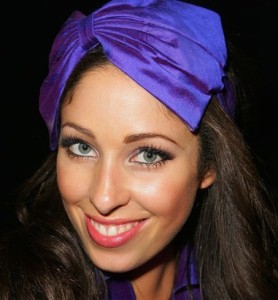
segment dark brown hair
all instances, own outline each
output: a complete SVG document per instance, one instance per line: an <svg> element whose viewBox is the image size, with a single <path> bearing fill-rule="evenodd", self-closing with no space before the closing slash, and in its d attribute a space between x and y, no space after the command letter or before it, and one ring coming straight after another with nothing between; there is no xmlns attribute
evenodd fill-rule
<svg viewBox="0 0 278 300"><path fill-rule="evenodd" d="M251 152L235 122L230 119L221 107L214 96L202 121L198 134L200 140L199 157L199 173L200 177L209 168L213 168L217 175L215 183L207 189L199 191L193 211L182 232L190 230L190 234L186 233L186 239L191 239L195 252L197 267L203 299L213 300L234 299L253 299L267 300L277 298L277 204L268 194L263 182L258 175ZM0 288L2 299L99 299L103 300L107 295L104 279L88 258L77 235L68 219L62 204L56 181L56 152L52 152L43 165L25 185L18 204L18 217L22 225L5 239L5 243L0 250L1 258ZM103 66L108 63L100 47L87 55L75 69L67 84L63 97L69 100L74 87L86 71Z"/></svg>

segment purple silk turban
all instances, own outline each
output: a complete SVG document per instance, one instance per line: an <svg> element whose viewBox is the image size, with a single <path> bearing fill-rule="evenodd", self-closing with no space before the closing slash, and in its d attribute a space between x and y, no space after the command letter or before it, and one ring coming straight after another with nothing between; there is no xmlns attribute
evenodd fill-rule
<svg viewBox="0 0 278 300"><path fill-rule="evenodd" d="M216 95L225 110L232 116L234 107L234 100L227 88L224 69L226 64L227 52L225 40L219 15L210 10L180 1L172 0L112 0L87 16L76 10L64 24L54 41L49 58L49 72L41 87L40 94L40 112L48 128L50 137L50 149L55 150L57 146L59 129L57 124L60 99L68 78L76 65L84 55L99 44L101 44L109 61L121 70L175 113L183 120L190 130L194 132L198 127L212 95Z"/></svg>

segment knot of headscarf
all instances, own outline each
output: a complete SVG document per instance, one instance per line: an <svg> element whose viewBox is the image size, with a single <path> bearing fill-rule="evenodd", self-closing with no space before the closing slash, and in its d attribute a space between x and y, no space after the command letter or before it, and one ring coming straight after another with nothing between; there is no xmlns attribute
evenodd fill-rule
<svg viewBox="0 0 278 300"><path fill-rule="evenodd" d="M57 115L60 99L68 79L75 66L87 52L101 44L108 60L154 96L183 120L191 131L195 131L198 127L207 106L213 94L220 94L219 101L227 112L231 112L234 100L221 94L224 88L225 67L227 56L226 44L219 15L207 9L180 1L172 0L112 0L87 16L77 11L73 13L65 23L55 39L49 56L49 74L42 84L40 92L40 112L47 125L50 136L50 147L53 151L57 146L58 135L57 120Z"/></svg>

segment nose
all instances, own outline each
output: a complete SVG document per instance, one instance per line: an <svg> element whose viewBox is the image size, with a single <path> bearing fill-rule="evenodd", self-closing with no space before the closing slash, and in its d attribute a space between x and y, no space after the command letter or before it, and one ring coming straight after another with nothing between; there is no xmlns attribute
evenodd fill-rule
<svg viewBox="0 0 278 300"><path fill-rule="evenodd" d="M91 203L96 209L99 213L103 215L107 215L119 207L126 205L129 201L130 195L129 191L127 187L127 180L125 172L124 167L120 166L114 162L110 159L111 160L103 160L98 162L95 166L93 178L91 185L89 198Z"/></svg>

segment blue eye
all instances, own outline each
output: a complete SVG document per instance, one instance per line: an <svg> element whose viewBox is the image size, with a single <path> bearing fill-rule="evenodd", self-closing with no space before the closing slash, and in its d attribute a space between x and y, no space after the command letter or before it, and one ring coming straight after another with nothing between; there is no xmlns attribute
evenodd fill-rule
<svg viewBox="0 0 278 300"><path fill-rule="evenodd" d="M152 163L158 160L158 161L161 160L160 156L155 152L157 151L155 151L151 149L152 150L148 149L150 150L143 150L143 151L141 150L139 155L138 156L138 160L141 160L141 157L145 162L149 163Z"/></svg>
<svg viewBox="0 0 278 300"><path fill-rule="evenodd" d="M88 156L92 151L92 149L88 144L84 143L78 143L71 145L69 148L69 150L73 152L73 153L77 155Z"/></svg>
<svg viewBox="0 0 278 300"><path fill-rule="evenodd" d="M165 161L170 160L173 158L169 153L159 149L152 147L142 147L138 150L138 154L135 155L132 160L133 161L140 164L148 166L153 166L155 167L161 164L167 162Z"/></svg>
<svg viewBox="0 0 278 300"><path fill-rule="evenodd" d="M89 145L89 144L82 140L78 138L72 137L65 137L60 141L60 145L61 147L66 149L68 154L68 155L79 158L93 158L97 156L97 154L96 150Z"/></svg>

